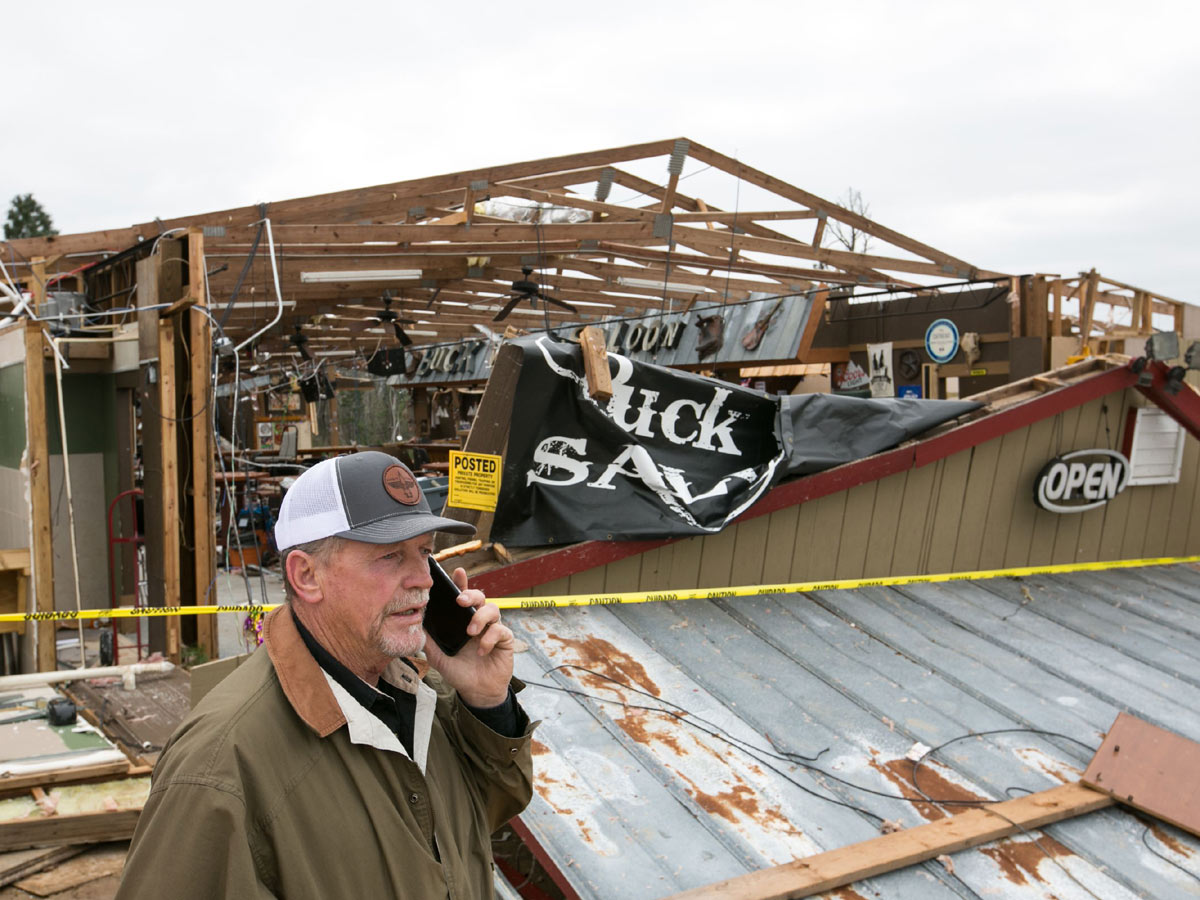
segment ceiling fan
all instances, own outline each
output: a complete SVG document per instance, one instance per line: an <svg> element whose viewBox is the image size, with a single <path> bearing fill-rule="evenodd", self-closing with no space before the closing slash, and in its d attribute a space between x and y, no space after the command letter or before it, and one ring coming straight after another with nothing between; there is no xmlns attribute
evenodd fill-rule
<svg viewBox="0 0 1200 900"><path fill-rule="evenodd" d="M364 329L375 324L391 324L397 340L404 347L410 346L414 343L401 325L408 325L417 324L415 320L404 318L390 308L393 300L389 291L385 291L382 297L383 309L374 315L358 320L357 329Z"/></svg>
<svg viewBox="0 0 1200 900"><path fill-rule="evenodd" d="M538 297L547 304L553 304L573 313L577 312L576 308L567 302L557 299L542 292L540 286L537 282L530 280L533 269L529 266L522 266L523 277L512 283L509 300L493 319L494 323L506 319L519 303L524 300L529 300L532 306L536 308Z"/></svg>
<svg viewBox="0 0 1200 900"><path fill-rule="evenodd" d="M308 361L312 361L312 357L306 348L309 339L302 331L302 324L298 323L294 325L295 332L286 338L296 349L304 360Z"/></svg>

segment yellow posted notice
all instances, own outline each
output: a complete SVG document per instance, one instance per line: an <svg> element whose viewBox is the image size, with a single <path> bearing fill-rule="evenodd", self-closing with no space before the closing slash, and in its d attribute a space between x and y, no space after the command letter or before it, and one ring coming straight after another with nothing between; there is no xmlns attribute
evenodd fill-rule
<svg viewBox="0 0 1200 900"><path fill-rule="evenodd" d="M500 490L502 470L502 456L496 455L450 451L449 487L448 506L491 512L495 510Z"/></svg>

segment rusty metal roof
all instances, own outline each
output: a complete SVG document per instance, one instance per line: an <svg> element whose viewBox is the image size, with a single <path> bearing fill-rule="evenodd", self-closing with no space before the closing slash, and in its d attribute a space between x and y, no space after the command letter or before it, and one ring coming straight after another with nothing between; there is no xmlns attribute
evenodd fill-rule
<svg viewBox="0 0 1200 900"><path fill-rule="evenodd" d="M949 814L956 808L873 795L846 784L916 799L909 751L919 742L931 747L972 732L1024 728L1060 732L1094 749L1120 710L1200 741L1200 566L1173 566L1107 572L900 586L703 601L524 611L507 616L529 650L518 655L517 675L531 683L521 702L541 724L535 736L535 797L521 819L582 898L656 898L877 836L883 818L911 826ZM1200 842L1169 826L1113 808L953 855L950 866L934 861L868 880L830 895L842 898L1102 898L1200 896ZM956 741L919 768L918 787L934 799L1005 799L1078 779L1092 751L1058 737L1016 731ZM820 756L809 770L786 755ZM587 693L580 697L534 684Z"/></svg>

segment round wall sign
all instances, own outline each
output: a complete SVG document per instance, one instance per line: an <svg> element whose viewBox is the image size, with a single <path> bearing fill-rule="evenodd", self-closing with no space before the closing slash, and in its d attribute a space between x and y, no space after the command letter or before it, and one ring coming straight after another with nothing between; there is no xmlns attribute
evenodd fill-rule
<svg viewBox="0 0 1200 900"><path fill-rule="evenodd" d="M925 349L932 361L938 364L948 363L958 354L960 340L959 332L955 324L950 319L940 318L931 323L925 334Z"/></svg>

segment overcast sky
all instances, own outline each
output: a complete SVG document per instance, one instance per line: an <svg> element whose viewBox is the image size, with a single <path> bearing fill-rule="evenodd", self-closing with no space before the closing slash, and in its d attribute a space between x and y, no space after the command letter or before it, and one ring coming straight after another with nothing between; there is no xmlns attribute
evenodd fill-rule
<svg viewBox="0 0 1200 900"><path fill-rule="evenodd" d="M1094 266L1108 276L1200 304L1200 177L1200 55L1195 48L1200 6L1187 2L826 2L391 3L59 3L5 4L2 112L9 134L0 146L0 199L32 191L65 234L495 164L677 136L689 137L831 200L858 188L875 220L987 269L1072 274ZM730 180L694 188L713 173L699 173L687 188L731 209L739 199Z"/></svg>

